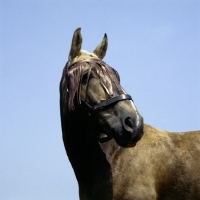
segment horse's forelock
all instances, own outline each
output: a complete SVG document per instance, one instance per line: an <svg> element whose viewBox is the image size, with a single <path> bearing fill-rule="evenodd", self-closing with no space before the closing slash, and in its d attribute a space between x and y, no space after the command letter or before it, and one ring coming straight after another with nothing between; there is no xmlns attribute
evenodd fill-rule
<svg viewBox="0 0 200 200"><path fill-rule="evenodd" d="M67 71L67 88L69 93L68 98L68 110L71 111L74 109L74 98L79 88L80 82L84 71L85 65L83 64L81 65L75 65ZM78 96L76 97L79 97L79 93Z"/></svg>
<svg viewBox="0 0 200 200"><path fill-rule="evenodd" d="M94 69L100 80L100 82L108 96L110 97L113 96L113 89L112 82L114 82L114 83L119 90L122 91L122 89L120 85L119 76L117 72L112 68L102 61L98 60L99 61L90 60L88 61L81 61L73 64L73 66L69 67L66 73L67 79L67 88L69 93L68 96L68 110L70 111L74 110L74 99L77 94L77 100L79 104L80 102L80 86L83 74L87 63L89 64L89 66L87 82L89 81L89 77L91 72L91 69Z"/></svg>

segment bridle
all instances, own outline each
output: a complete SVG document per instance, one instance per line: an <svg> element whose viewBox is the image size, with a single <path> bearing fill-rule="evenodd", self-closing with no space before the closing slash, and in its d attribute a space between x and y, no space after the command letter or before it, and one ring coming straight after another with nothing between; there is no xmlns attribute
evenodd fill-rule
<svg viewBox="0 0 200 200"><path fill-rule="evenodd" d="M133 101L131 96L128 94L121 94L119 95L114 97L106 100L100 103L93 106L89 105L86 101L81 98L81 103L84 107L86 109L87 115L89 119L89 121L91 121L92 115L97 111L105 108L106 107L123 100L129 100ZM113 135L115 136L109 136L101 138L97 138L97 140L101 143L107 142L108 141L112 139L113 138L117 137L117 135ZM90 59L93 60L97 60L95 59ZM102 62L104 63L103 60Z"/></svg>
<svg viewBox="0 0 200 200"><path fill-rule="evenodd" d="M121 94L117 96L110 99L108 99L106 100L101 103L97 104L93 106L90 106L87 102L82 99L81 100L81 101L85 107L88 113L88 116L91 116L94 112L104 108L105 107L106 107L119 101L126 100L132 100L132 97L130 95L126 94Z"/></svg>

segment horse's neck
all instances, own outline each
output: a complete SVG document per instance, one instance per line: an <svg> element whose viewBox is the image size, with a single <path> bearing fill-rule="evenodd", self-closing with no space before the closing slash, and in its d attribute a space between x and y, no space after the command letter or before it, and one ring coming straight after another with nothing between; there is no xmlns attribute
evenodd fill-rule
<svg viewBox="0 0 200 200"><path fill-rule="evenodd" d="M122 154L124 150L124 148L123 148L118 145L117 144L114 139L111 139L110 141L100 144L101 148L105 154L107 159L109 162L110 164L112 160L112 159L119 154Z"/></svg>

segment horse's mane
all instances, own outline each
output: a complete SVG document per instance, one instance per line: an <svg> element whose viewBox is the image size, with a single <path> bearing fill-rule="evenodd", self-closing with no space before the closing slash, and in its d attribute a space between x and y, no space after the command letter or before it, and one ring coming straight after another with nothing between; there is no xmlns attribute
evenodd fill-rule
<svg viewBox="0 0 200 200"><path fill-rule="evenodd" d="M63 82L60 84L65 84L66 87L62 87L63 89L66 88L67 92L67 97L68 101L67 106L68 111L70 111L74 110L74 99L76 95L78 104L80 104L81 103L80 96L81 83L83 75L85 74L85 71L86 65L90 65L88 66L87 75L87 80L86 84L88 84L89 79L91 72L92 69L94 69L100 80L100 82L104 89L106 94L109 98L113 96L113 87L112 83L114 83L116 87L117 87L119 91L123 91L123 90L120 85L120 79L119 75L116 70L115 70L111 67L101 60L97 59L85 59L87 60L82 60L74 63L68 67L66 65L63 72Z"/></svg>

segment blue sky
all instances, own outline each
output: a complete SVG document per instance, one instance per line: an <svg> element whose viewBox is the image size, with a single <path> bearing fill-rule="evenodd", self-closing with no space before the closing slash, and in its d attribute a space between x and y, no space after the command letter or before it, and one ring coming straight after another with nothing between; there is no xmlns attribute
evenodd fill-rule
<svg viewBox="0 0 200 200"><path fill-rule="evenodd" d="M76 180L62 143L59 110L59 83L62 71L67 59L73 33L76 28L82 27L83 49L93 51L103 38L105 32L108 36L109 43L107 54L104 60L119 72L122 86L133 98L146 123L161 129L171 131L186 131L200 129L200 11L200 1L196 0L191 1L187 0L134 0L120 1L92 0L88 1L64 0L53 1L41 0L14 0L6 1L0 0L0 150L0 200L48 200L63 199L78 200L78 189Z"/></svg>

